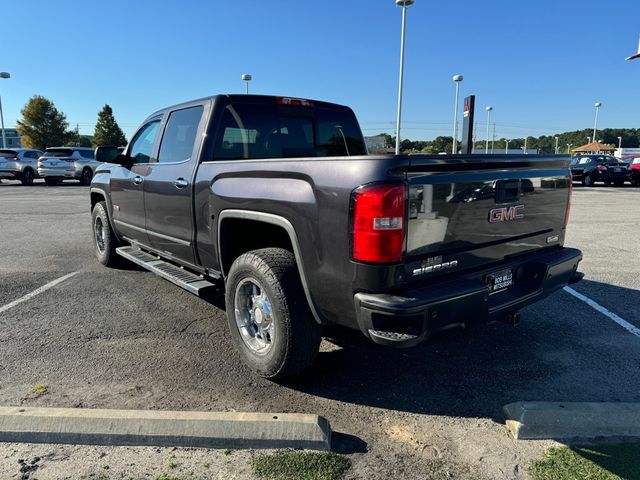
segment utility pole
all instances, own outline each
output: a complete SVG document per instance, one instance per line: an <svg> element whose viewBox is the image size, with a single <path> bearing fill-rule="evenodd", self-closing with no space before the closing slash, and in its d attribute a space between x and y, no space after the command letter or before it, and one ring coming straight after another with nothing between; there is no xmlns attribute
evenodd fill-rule
<svg viewBox="0 0 640 480"><path fill-rule="evenodd" d="M76 137L77 145L75 146L80 146L80 140L79 127L79 123L77 123L76 126Z"/></svg>

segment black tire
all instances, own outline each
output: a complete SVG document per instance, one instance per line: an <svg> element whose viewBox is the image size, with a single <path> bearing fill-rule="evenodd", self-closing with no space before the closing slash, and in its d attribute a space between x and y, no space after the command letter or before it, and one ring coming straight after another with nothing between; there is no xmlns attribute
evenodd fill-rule
<svg viewBox="0 0 640 480"><path fill-rule="evenodd" d="M60 182L60 180L55 178L45 178L45 182L47 186L57 186Z"/></svg>
<svg viewBox="0 0 640 480"><path fill-rule="evenodd" d="M582 181L582 185L586 187L589 187L594 185L594 181L592 176L589 174L585 175L584 174Z"/></svg>
<svg viewBox="0 0 640 480"><path fill-rule="evenodd" d="M120 245L111 227L108 216L106 205L104 201L97 203L94 207L92 213L92 228L94 247L98 261L103 265L107 267L116 267L120 262L120 258L115 250Z"/></svg>
<svg viewBox="0 0 640 480"><path fill-rule="evenodd" d="M321 327L315 320L309 308L301 283L294 255L285 249L277 248L266 248L245 253L236 259L230 269L226 284L226 312L231 335L244 363L265 378L277 379L297 374L312 364L318 352L321 339ZM251 327L241 328L238 323L242 321L242 310L236 310L236 296L241 303L246 297L245 289L257 283L260 296L266 297L268 308L263 308L258 301L250 303L257 308L248 308L249 303L243 303L244 319L248 311L253 311ZM266 345L265 350L261 352L249 345L252 340L261 341ZM263 334L257 331L259 323L268 327L270 332Z"/></svg>
<svg viewBox="0 0 640 480"><path fill-rule="evenodd" d="M632 186L636 187L640 186L640 180L634 179L635 180L631 180L631 184Z"/></svg>
<svg viewBox="0 0 640 480"><path fill-rule="evenodd" d="M624 185L624 180L617 180L613 182L613 183L615 187L623 187Z"/></svg>
<svg viewBox="0 0 640 480"><path fill-rule="evenodd" d="M23 185L28 186L32 185L35 177L35 174L33 170L29 168L27 168L22 174L22 176L20 180L22 184Z"/></svg>
<svg viewBox="0 0 640 480"><path fill-rule="evenodd" d="M92 180L93 175L93 171L89 168L87 166L82 172L80 179L80 184L86 186L90 185Z"/></svg>

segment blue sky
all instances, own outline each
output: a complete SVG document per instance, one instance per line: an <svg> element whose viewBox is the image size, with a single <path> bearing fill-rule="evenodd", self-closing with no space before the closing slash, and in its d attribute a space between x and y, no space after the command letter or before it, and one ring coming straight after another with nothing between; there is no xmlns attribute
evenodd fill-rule
<svg viewBox="0 0 640 480"><path fill-rule="evenodd" d="M401 13L392 0L194 0L134 1L112 0L107 2L20 0L3 5L1 71L9 71L13 77L0 83L6 126L14 126L27 99L35 93L51 98L73 126L79 122L81 133L92 134L98 110L108 102L128 137L148 114L167 105L212 94L242 92L241 73L252 73L251 92L313 98L347 104L356 111L366 135L394 130L398 71ZM587 0L465 0L453 1L417 0L409 10L407 24L403 138L424 139L451 134L454 86L450 76L463 73L462 96L474 93L479 109L491 104L498 137L535 136L593 126L594 101L602 101L598 127L640 127L640 60L625 63L624 58L636 50L640 28L640 2L636 0L595 1ZM484 138L484 110L478 114L478 137Z"/></svg>

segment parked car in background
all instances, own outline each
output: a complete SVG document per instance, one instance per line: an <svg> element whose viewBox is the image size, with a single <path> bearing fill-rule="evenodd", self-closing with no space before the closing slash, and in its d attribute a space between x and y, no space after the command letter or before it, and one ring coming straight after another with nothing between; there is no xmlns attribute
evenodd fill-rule
<svg viewBox="0 0 640 480"><path fill-rule="evenodd" d="M44 153L38 160L38 174L44 178L47 185L51 186L59 184L64 180L71 179L79 180L82 185L89 185L93 177L96 167L100 164L95 159L94 150L90 148L80 147L53 147L47 149Z"/></svg>
<svg viewBox="0 0 640 480"><path fill-rule="evenodd" d="M635 157L627 159L628 164L629 178L630 181L633 186L640 186L640 157Z"/></svg>
<svg viewBox="0 0 640 480"><path fill-rule="evenodd" d="M15 149L0 149L0 179L4 179L17 180L21 181L23 185L29 185L33 184L34 179L37 175L37 158L42 155L42 151L33 149L23 148L17 148Z"/></svg>
<svg viewBox="0 0 640 480"><path fill-rule="evenodd" d="M580 155L573 158L570 167L573 181L579 181L585 186L591 186L596 182L612 183L616 186L622 186L627 178L627 164L619 161L616 157L605 155L593 154L595 155Z"/></svg>

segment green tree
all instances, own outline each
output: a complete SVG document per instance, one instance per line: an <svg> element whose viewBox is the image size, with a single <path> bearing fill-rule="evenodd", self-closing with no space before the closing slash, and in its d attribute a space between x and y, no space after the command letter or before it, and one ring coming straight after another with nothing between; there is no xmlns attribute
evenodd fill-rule
<svg viewBox="0 0 640 480"><path fill-rule="evenodd" d="M126 137L114 118L112 108L107 103L98 114L98 119L95 128L93 140L93 147L104 146L117 146L115 147L125 146L127 143Z"/></svg>
<svg viewBox="0 0 640 480"><path fill-rule="evenodd" d="M58 110L52 101L40 95L33 95L21 111L22 118L17 121L17 129L21 137L22 144L26 147L42 150L52 146L60 146L64 145L67 138L67 132L68 124L65 114Z"/></svg>

